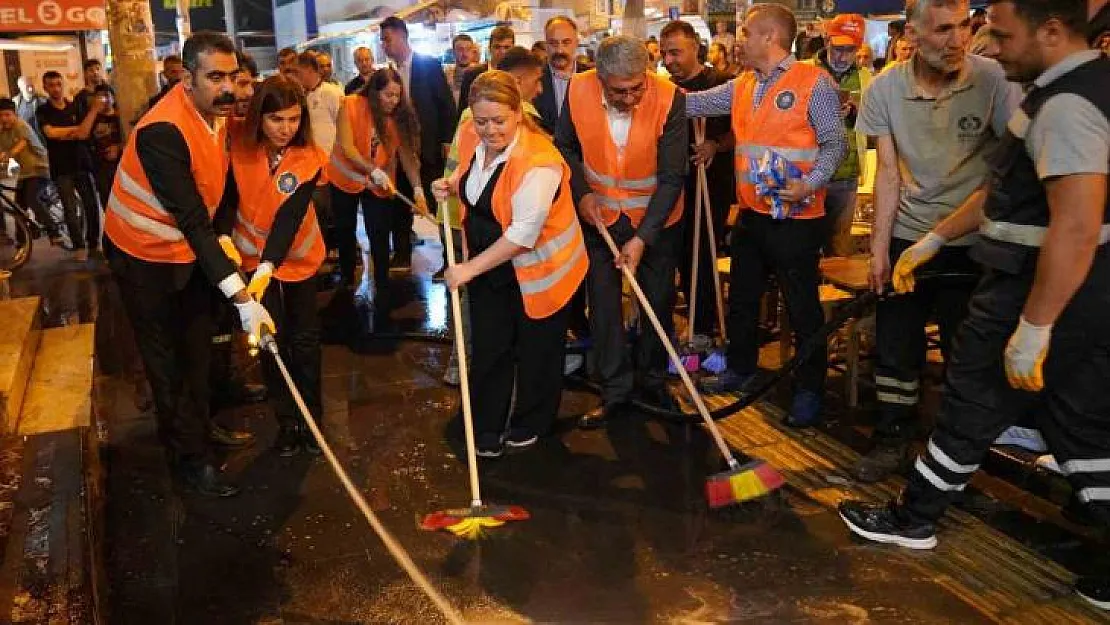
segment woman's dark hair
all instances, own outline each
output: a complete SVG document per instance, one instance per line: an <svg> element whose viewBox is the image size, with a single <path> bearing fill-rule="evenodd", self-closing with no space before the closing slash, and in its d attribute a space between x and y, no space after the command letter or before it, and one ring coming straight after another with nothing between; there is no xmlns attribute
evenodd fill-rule
<svg viewBox="0 0 1110 625"><path fill-rule="evenodd" d="M300 84L279 74L266 79L256 89L245 120L245 138L252 147L260 145L264 142L265 138L262 122L265 115L277 112L298 105L301 110L301 119L299 128L289 144L291 146L306 146L312 143L308 105L303 89Z"/></svg>
<svg viewBox="0 0 1110 625"><path fill-rule="evenodd" d="M419 155L419 125L414 111L405 94L402 79L398 72L392 68L387 67L377 70L372 74L364 88L362 94L367 97L374 127L380 135L384 135L388 127L385 113L381 107L380 94L392 83L396 83L402 90L400 99L391 116L395 123L399 141L414 155Z"/></svg>

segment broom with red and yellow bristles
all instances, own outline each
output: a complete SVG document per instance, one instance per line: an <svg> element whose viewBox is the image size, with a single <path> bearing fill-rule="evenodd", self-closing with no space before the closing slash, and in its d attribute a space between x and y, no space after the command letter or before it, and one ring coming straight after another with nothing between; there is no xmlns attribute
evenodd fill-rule
<svg viewBox="0 0 1110 625"><path fill-rule="evenodd" d="M470 401L467 359L462 322L460 297L457 290L451 289L450 294L453 317L454 336L459 363L460 387L471 495L471 503L469 508L452 509L434 512L425 516L420 525L422 529L430 531L446 530L460 537L472 540L480 539L486 529L500 526L509 521L527 520L531 515L521 506L489 505L482 502L477 464L475 440ZM441 201L439 208L443 217L444 241L448 266L455 267L454 247L447 204Z"/></svg>
<svg viewBox="0 0 1110 625"><path fill-rule="evenodd" d="M728 466L726 470L708 477L706 483L707 504L712 508L723 507L763 496L785 484L785 479L771 466L759 460L753 460L741 465L729 448L685 368L669 337L646 298L632 271L621 261L620 266L639 302L642 312L646 314L667 352L673 366L681 378L707 428ZM621 260L621 253L605 227L597 228L616 259Z"/></svg>

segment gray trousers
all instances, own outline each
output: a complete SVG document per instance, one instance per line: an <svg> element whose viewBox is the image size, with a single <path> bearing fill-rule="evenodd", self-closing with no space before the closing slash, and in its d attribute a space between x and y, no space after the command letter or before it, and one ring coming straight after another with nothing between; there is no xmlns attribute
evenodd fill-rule
<svg viewBox="0 0 1110 625"><path fill-rule="evenodd" d="M629 401L637 382L642 389L657 388L665 382L667 357L665 349L648 320L642 316L640 336L634 347L635 365L629 352L623 322L622 295L622 273L614 264L613 254L595 228L584 224L585 240L590 264L587 280L590 325L592 330L595 368L602 387L602 398L605 406ZM676 226L662 230L654 244L647 246L637 270L636 278L648 301L669 335L673 333L673 310L675 302L675 271L681 243L681 228ZM619 248L634 236L635 230L627 216L623 215L607 229Z"/></svg>

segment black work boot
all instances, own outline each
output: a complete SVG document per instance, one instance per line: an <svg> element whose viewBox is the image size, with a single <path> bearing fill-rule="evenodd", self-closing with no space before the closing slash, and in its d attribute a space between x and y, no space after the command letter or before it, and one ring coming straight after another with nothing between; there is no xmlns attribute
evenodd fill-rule
<svg viewBox="0 0 1110 625"><path fill-rule="evenodd" d="M322 454L322 451L316 439L308 427L302 424L298 428L302 447L307 454L317 456Z"/></svg>
<svg viewBox="0 0 1110 625"><path fill-rule="evenodd" d="M275 441L274 448L281 457L291 457L296 455L300 452L301 446L301 437L298 428L293 424L283 424L280 427Z"/></svg>
<svg viewBox="0 0 1110 625"><path fill-rule="evenodd" d="M875 444L874 448L859 460L850 470L854 478L863 483L873 483L881 481L893 474L907 469L912 461L909 443L905 441L880 439Z"/></svg>

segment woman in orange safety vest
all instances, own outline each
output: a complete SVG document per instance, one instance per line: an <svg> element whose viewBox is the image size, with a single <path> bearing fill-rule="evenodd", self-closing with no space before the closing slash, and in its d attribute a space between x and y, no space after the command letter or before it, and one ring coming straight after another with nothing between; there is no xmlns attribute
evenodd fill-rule
<svg viewBox="0 0 1110 625"><path fill-rule="evenodd" d="M569 187L570 170L550 140L524 112L516 80L506 72L490 70L474 81L470 93L472 120L459 128L459 166L450 179L442 179L433 184L433 191L440 202L457 193L462 204L462 226L469 259L444 273L449 289L468 285L473 349L469 377L478 455L487 458L500 457L505 447L526 448L551 431L561 398L568 303L585 277L588 264L584 243Z"/></svg>
<svg viewBox="0 0 1110 625"><path fill-rule="evenodd" d="M327 161L327 154L313 144L306 99L302 87L281 75L265 80L253 96L246 120L237 126L230 140L230 171L224 205L236 206L230 238L241 257L241 268L252 276L247 289L251 296L263 302L271 312L277 328L276 336L283 359L314 418L321 417L321 352L315 276L327 253L311 199ZM303 423L286 383L271 358L263 357L264 373L280 428L275 447L282 456L292 456L303 450L319 454L318 446Z"/></svg>
<svg viewBox="0 0 1110 625"><path fill-rule="evenodd" d="M353 283L356 245L355 232L358 207L361 202L366 232L369 239L375 289L375 327L380 329L389 323L390 302L389 291L390 239L393 221L398 212L407 210L393 194L399 164L414 189L413 199L423 214L427 212L420 176L419 154L419 128L415 113L404 92L401 76L393 68L383 68L373 73L362 90L345 98L337 123L337 140L327 167L327 174L332 186L332 201L336 224L340 271L345 286Z"/></svg>

